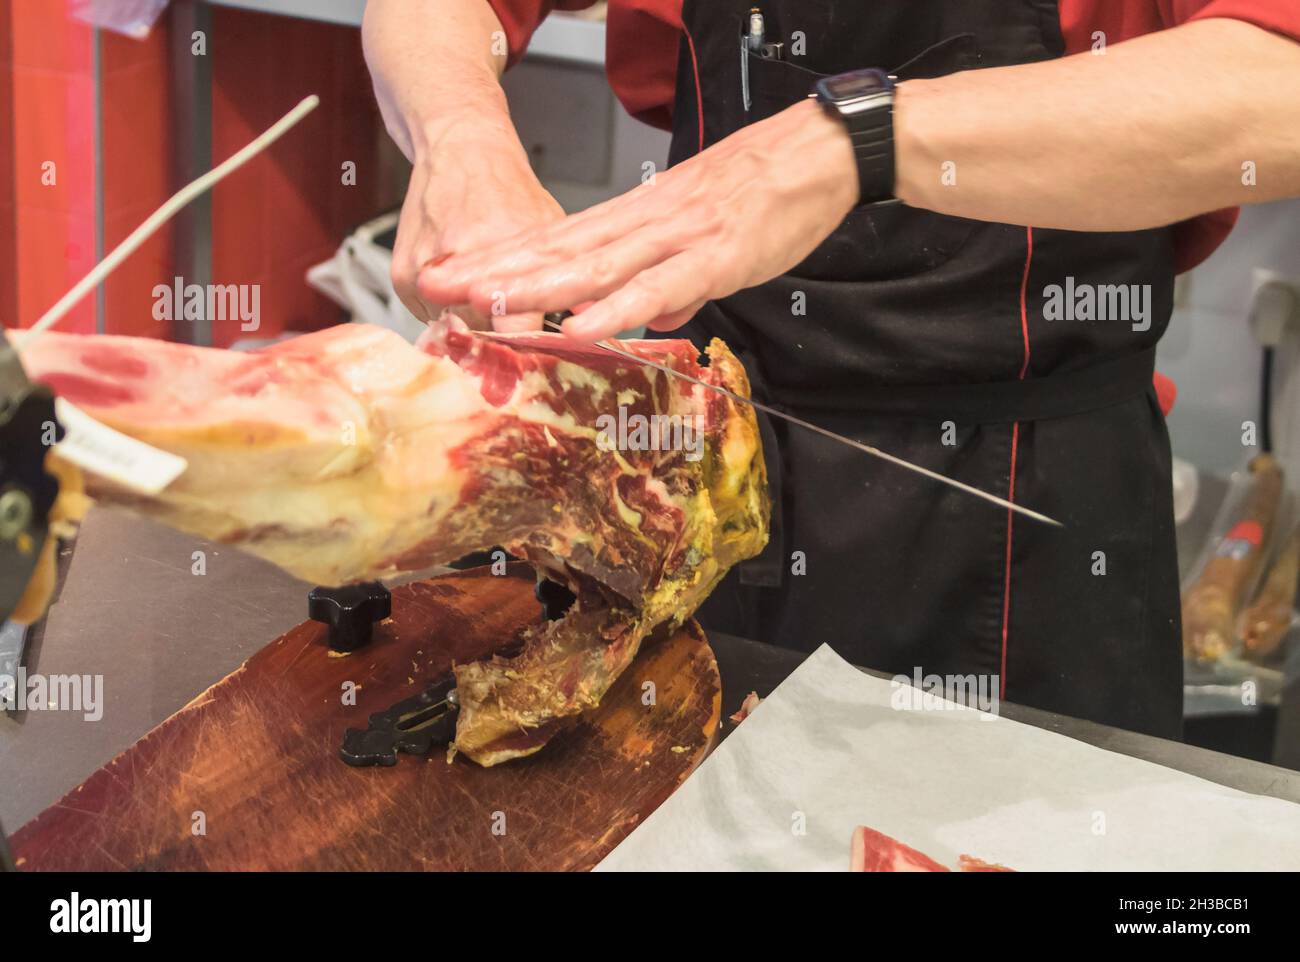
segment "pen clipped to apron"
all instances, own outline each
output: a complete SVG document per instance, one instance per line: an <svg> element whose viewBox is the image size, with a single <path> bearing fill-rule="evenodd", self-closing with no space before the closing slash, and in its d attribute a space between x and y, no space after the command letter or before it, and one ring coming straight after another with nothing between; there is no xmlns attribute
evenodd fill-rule
<svg viewBox="0 0 1300 962"><path fill-rule="evenodd" d="M782 60L784 55L784 45L782 41L767 42L765 19L759 7L753 7L742 19L740 32L741 88L744 111L748 115L752 103L749 84L749 58L751 54L766 59Z"/></svg>

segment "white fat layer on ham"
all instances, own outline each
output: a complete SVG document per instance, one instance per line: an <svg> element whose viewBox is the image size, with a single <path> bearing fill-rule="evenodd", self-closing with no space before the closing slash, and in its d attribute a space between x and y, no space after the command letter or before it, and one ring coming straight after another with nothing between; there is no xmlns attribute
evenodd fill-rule
<svg viewBox="0 0 1300 962"><path fill-rule="evenodd" d="M588 390L592 393L593 399L599 405L610 390L610 386L608 380L597 372L563 360L556 364L556 373L566 391L575 386Z"/></svg>

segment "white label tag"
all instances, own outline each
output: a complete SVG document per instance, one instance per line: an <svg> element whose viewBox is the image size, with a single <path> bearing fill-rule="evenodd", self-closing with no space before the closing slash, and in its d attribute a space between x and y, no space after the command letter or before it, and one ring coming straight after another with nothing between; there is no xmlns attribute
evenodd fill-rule
<svg viewBox="0 0 1300 962"><path fill-rule="evenodd" d="M83 470L106 478L139 493L155 495L162 491L186 469L188 463L182 457L153 447L119 432L99 422L63 398L55 398L56 413L65 431L65 438L55 447L60 455Z"/></svg>

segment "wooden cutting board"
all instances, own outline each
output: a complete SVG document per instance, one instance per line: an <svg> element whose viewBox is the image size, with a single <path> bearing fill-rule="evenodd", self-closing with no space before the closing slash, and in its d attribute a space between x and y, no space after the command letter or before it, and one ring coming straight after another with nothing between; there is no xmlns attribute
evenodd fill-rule
<svg viewBox="0 0 1300 962"><path fill-rule="evenodd" d="M486 769L436 748L427 756L400 755L394 767L350 768L338 758L344 729L366 727L369 715L423 690L459 662L479 659L512 646L522 628L540 618L530 571L520 565L501 578L479 568L393 589L392 617L375 626L374 641L347 657L330 656L324 626L308 621L275 640L17 832L10 843L23 870L573 870L590 868L663 801L705 756L718 730L721 692L716 663L701 630L691 621L669 639L648 645L599 706L534 756ZM355 706L343 705L344 685L355 683Z"/></svg>

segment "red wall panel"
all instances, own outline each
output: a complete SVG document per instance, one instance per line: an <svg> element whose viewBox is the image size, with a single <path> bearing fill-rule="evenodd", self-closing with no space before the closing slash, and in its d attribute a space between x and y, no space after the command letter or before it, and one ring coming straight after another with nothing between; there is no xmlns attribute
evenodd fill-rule
<svg viewBox="0 0 1300 962"><path fill-rule="evenodd" d="M94 102L92 29L69 18L67 0L8 0L7 18L11 47L7 71L12 109L11 157L13 290L9 296L14 314L5 321L29 326L93 265L95 249ZM95 327L94 299L87 298L63 321L62 329L91 332Z"/></svg>
<svg viewBox="0 0 1300 962"><path fill-rule="evenodd" d="M266 153L213 191L213 281L220 284L260 284L262 327L254 336L240 331L238 321L213 322L214 343L223 345L244 336L270 337L284 330L310 330L337 322L340 309L305 284L306 268L332 255L347 232L397 199L384 197L376 164L382 130L355 28L214 7L209 49L213 70L213 125L214 161L230 155L308 94L318 93L323 104ZM342 184L342 164L352 160L358 167L357 187Z"/></svg>
<svg viewBox="0 0 1300 962"><path fill-rule="evenodd" d="M109 252L173 193L171 158L169 41L164 17L143 41L104 31L100 35L101 153L103 176L104 250ZM160 283L170 285L175 274L172 225L165 226L105 281L104 329L107 333L169 337L172 324L153 319L153 288Z"/></svg>
<svg viewBox="0 0 1300 962"><path fill-rule="evenodd" d="M28 326L94 265L97 206L102 210L105 252L117 244L179 186L171 181L174 137L190 133L171 130L171 53L165 16L143 42L103 31L98 34L102 196L96 197L94 30L70 16L71 0L0 0L0 322ZM270 150L213 191L212 282L261 286L261 328L254 335L240 330L239 319L212 321L214 344L324 326L339 319L339 309L306 286L305 269L331 255L351 228L401 199L379 174L379 144L383 134L355 28L213 7L206 54L212 77L213 163L219 162L243 146L308 93L319 93L323 105ZM105 283L103 330L109 332L170 337L171 323L153 319L154 288L176 277L175 227L167 227L131 256ZM95 331L97 302L91 294L59 325L63 330ZM343 162L357 164L357 186L342 184ZM45 163L53 163L57 182L46 186L41 179Z"/></svg>
<svg viewBox="0 0 1300 962"><path fill-rule="evenodd" d="M17 294L16 231L13 108L12 11L12 0L0 0L0 325L12 326L17 324Z"/></svg>

